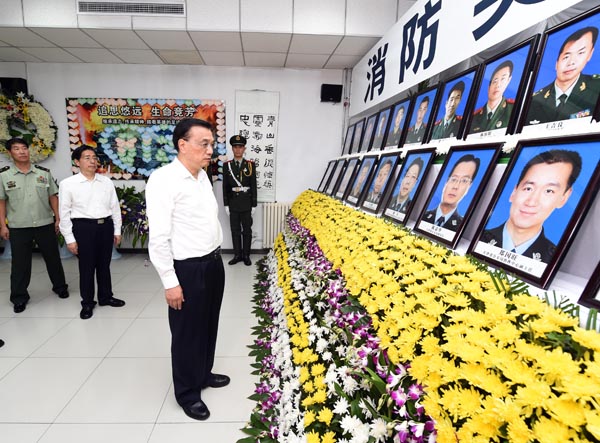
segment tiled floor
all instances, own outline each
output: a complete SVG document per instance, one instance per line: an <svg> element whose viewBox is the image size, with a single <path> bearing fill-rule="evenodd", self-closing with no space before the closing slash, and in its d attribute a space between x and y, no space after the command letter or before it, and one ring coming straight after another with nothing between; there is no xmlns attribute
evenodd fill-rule
<svg viewBox="0 0 600 443"><path fill-rule="evenodd" d="M0 350L0 441L8 443L34 442L87 443L104 442L117 443L158 442L231 443L244 436L240 429L249 417L254 403L246 398L252 394L255 382L247 347L251 342L250 329L256 324L251 312L252 286L255 266L247 267L241 263L230 267L226 263L232 256L225 256L226 282L214 371L231 375L232 383L225 388L203 390L202 397L212 413L207 422L197 422L187 417L174 400L170 363L170 338L164 294L158 276L143 254L123 254L122 258L113 261L111 265L114 295L127 301L124 308L96 307L92 319L84 321L79 318L80 304L76 258L62 260L72 296L62 301L53 293L40 255L34 255L33 274L29 290L31 299L24 313L14 314L9 299L10 261L0 259L0 338L7 342Z"/></svg>

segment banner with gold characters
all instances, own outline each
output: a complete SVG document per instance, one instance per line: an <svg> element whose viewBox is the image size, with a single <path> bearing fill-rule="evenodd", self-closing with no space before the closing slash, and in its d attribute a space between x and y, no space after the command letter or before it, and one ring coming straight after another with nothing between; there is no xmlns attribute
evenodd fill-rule
<svg viewBox="0 0 600 443"><path fill-rule="evenodd" d="M198 118L210 122L215 128L215 144L211 174L213 181L222 179L222 165L226 151L225 102L220 100L176 99L95 98L66 98L69 139L71 150L83 144L94 147L99 160L98 172L114 179L147 179L152 171L172 161L178 155L172 144L173 129L180 120L186 118ZM78 173L78 168L72 166L73 173Z"/></svg>

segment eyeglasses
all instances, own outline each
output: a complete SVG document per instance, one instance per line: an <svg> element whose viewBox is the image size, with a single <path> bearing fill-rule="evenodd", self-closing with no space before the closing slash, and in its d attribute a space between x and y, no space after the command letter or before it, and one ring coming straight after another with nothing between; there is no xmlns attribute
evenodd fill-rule
<svg viewBox="0 0 600 443"><path fill-rule="evenodd" d="M214 146L214 142L203 141L199 143L194 142L184 138L185 141L192 144L197 146L203 149L213 148Z"/></svg>
<svg viewBox="0 0 600 443"><path fill-rule="evenodd" d="M448 182L454 185L459 184L464 186L470 184L472 180L471 179L467 177L463 177L451 176L448 180Z"/></svg>

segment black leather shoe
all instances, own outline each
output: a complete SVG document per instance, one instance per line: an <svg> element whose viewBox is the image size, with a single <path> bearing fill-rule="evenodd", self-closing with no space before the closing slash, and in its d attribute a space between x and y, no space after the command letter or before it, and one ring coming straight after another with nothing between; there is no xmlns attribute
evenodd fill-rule
<svg viewBox="0 0 600 443"><path fill-rule="evenodd" d="M64 289L58 293L58 297L62 299L64 299L68 298L70 294L69 295L68 289Z"/></svg>
<svg viewBox="0 0 600 443"><path fill-rule="evenodd" d="M190 405L182 407L184 412L188 417L197 420L204 420L209 419L210 413L205 403L201 400L200 400Z"/></svg>
<svg viewBox="0 0 600 443"><path fill-rule="evenodd" d="M0 349L3 345L4 347L5 342L4 341L0 339Z"/></svg>
<svg viewBox="0 0 600 443"><path fill-rule="evenodd" d="M230 383L230 377L226 375L222 374L214 374L212 372L206 384L206 387L218 388L226 386Z"/></svg>
<svg viewBox="0 0 600 443"><path fill-rule="evenodd" d="M83 307L80 313L80 318L85 320L91 318L93 315L93 310L94 308L90 306L87 306Z"/></svg>
<svg viewBox="0 0 600 443"><path fill-rule="evenodd" d="M242 261L242 257L238 256L234 256L228 263L229 265L233 265L237 264L237 263Z"/></svg>
<svg viewBox="0 0 600 443"><path fill-rule="evenodd" d="M112 297L107 300L108 301L100 302L99 301L99 305L102 306L121 307L125 305L126 304L123 300Z"/></svg>
<svg viewBox="0 0 600 443"><path fill-rule="evenodd" d="M247 266L251 266L252 264L252 262L249 256L245 256L243 260L245 265Z"/></svg>
<svg viewBox="0 0 600 443"><path fill-rule="evenodd" d="M27 302L22 302L24 303L19 303L15 304L13 309L14 313L19 313L23 312L26 308Z"/></svg>

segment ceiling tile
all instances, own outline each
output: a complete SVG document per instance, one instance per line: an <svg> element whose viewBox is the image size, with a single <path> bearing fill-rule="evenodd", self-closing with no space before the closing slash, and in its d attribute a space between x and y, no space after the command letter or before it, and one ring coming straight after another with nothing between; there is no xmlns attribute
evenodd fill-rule
<svg viewBox="0 0 600 443"><path fill-rule="evenodd" d="M166 64L172 64L199 65L204 63L197 51L165 50L159 50L159 55Z"/></svg>
<svg viewBox="0 0 600 443"><path fill-rule="evenodd" d="M381 39L378 37L367 37L345 36L339 45L336 49L334 53L336 55L358 55L363 56Z"/></svg>
<svg viewBox="0 0 600 443"><path fill-rule="evenodd" d="M350 35L381 36L396 23L397 8L398 8L397 0L378 0L376 3L371 0L347 0L346 21L345 34Z"/></svg>
<svg viewBox="0 0 600 443"><path fill-rule="evenodd" d="M322 69L329 57L329 55L303 54L293 54L289 53L287 57L285 67L296 68Z"/></svg>
<svg viewBox="0 0 600 443"><path fill-rule="evenodd" d="M101 48L64 48L69 52L81 59L85 62L90 63L124 63L120 59L108 50Z"/></svg>
<svg viewBox="0 0 600 443"><path fill-rule="evenodd" d="M0 40L1 40L13 46L24 47L54 47L55 45L31 31L24 28L15 28L5 27L0 29Z"/></svg>
<svg viewBox="0 0 600 443"><path fill-rule="evenodd" d="M354 67L362 58L362 56L337 55L332 55L329 60L325 66L325 68L330 69L350 69Z"/></svg>
<svg viewBox="0 0 600 443"><path fill-rule="evenodd" d="M244 58L242 52L224 52L202 51L201 55L204 61L207 65L214 66L244 66Z"/></svg>
<svg viewBox="0 0 600 443"><path fill-rule="evenodd" d="M239 31L240 27L240 13L239 0L204 0L200 1L187 1L187 27L188 31L199 31L203 30L210 31Z"/></svg>
<svg viewBox="0 0 600 443"><path fill-rule="evenodd" d="M8 62L40 62L41 60L31 55L24 52L17 48L11 47L0 47L0 60Z"/></svg>
<svg viewBox="0 0 600 443"><path fill-rule="evenodd" d="M206 32L188 31L189 34L198 50L201 51L206 50L211 51L215 51L238 52L242 51L241 38L239 32Z"/></svg>
<svg viewBox="0 0 600 443"><path fill-rule="evenodd" d="M345 31L346 0L303 0L294 2L293 27L294 33L307 34L338 34L343 35Z"/></svg>
<svg viewBox="0 0 600 443"><path fill-rule="evenodd" d="M82 31L78 29L52 28L34 28L35 32L43 37L59 46L64 47L93 48L101 48L101 45Z"/></svg>
<svg viewBox="0 0 600 443"><path fill-rule="evenodd" d="M2 0L2 14L0 14L0 26L23 26L23 13L22 4L21 0Z"/></svg>
<svg viewBox="0 0 600 443"><path fill-rule="evenodd" d="M136 32L148 45L152 49L161 50L188 51L195 51L195 47L189 35L184 31L153 31L141 30Z"/></svg>
<svg viewBox="0 0 600 443"><path fill-rule="evenodd" d="M147 50L148 46L144 42L133 30L111 29L86 29L85 32L98 42L105 47L113 49L143 49Z"/></svg>
<svg viewBox="0 0 600 443"><path fill-rule="evenodd" d="M131 49L113 49L110 51L121 59L126 63L137 64L146 64L161 65L164 63L161 59L155 52L151 50Z"/></svg>
<svg viewBox="0 0 600 443"><path fill-rule="evenodd" d="M244 52L246 66L261 67L284 67L286 57L286 53L274 53L252 52Z"/></svg>
<svg viewBox="0 0 600 443"><path fill-rule="evenodd" d="M291 33L293 30L293 24L292 20L293 12L292 6L293 0L240 0L241 8L241 17L240 30L246 32L262 32Z"/></svg>
<svg viewBox="0 0 600 443"><path fill-rule="evenodd" d="M83 61L68 52L61 48L23 48L23 52L24 51L36 57L45 62L54 63L79 63Z"/></svg>
<svg viewBox="0 0 600 443"><path fill-rule="evenodd" d="M2 41L0 41L0 46L10 46L9 44Z"/></svg>
<svg viewBox="0 0 600 443"><path fill-rule="evenodd" d="M290 53L309 54L331 54L337 46L341 40L343 36L317 35L305 35L293 34L289 50Z"/></svg>
<svg viewBox="0 0 600 443"><path fill-rule="evenodd" d="M287 52L288 50L291 38L291 34L267 33L242 33L242 43L244 51L259 52Z"/></svg>

